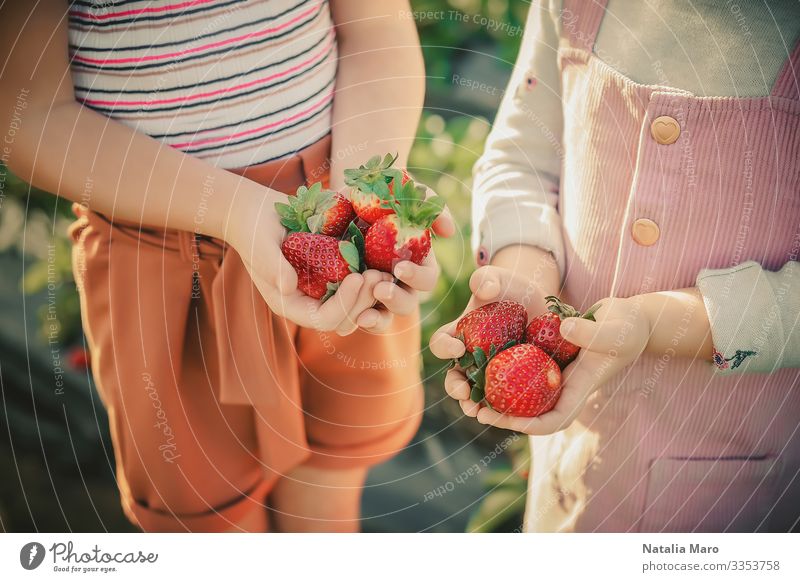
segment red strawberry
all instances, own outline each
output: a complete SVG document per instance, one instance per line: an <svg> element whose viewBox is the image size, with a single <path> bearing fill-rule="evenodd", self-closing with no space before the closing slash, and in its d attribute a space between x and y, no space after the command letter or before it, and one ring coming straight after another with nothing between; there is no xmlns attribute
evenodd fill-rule
<svg viewBox="0 0 800 582"><path fill-rule="evenodd" d="M370 224L364 221L359 218L358 217L354 223L363 236L361 237L366 237L368 231L371 226Z"/></svg>
<svg viewBox="0 0 800 582"><path fill-rule="evenodd" d="M485 368L488 361L501 351L510 347L522 339L527 321L527 312L522 305L514 301L506 300L487 304L468 313L459 320L456 329L457 336L464 342L466 350L464 355L458 360L454 362L461 366L467 376L472 389L471 397L476 403L484 399L483 389Z"/></svg>
<svg viewBox="0 0 800 582"><path fill-rule="evenodd" d="M352 241L340 241L333 237L315 233L295 232L288 235L281 245L283 254L298 274L298 288L304 293L316 299L324 300L334 293L343 279L350 273L359 271L359 251Z"/></svg>
<svg viewBox="0 0 800 582"><path fill-rule="evenodd" d="M309 187L301 186L297 191L296 195L288 197L288 204L276 203L275 207L281 219L281 223L291 232L310 232L340 238L355 217L355 213L349 200L341 194L328 190L324 190L319 182Z"/></svg>
<svg viewBox="0 0 800 582"><path fill-rule="evenodd" d="M81 346L76 346L67 351L67 360L71 368L81 371L88 369L91 364L91 357L88 350Z"/></svg>
<svg viewBox="0 0 800 582"><path fill-rule="evenodd" d="M560 333L561 321L568 317L582 317L594 321L594 314L601 305L595 305L583 315L571 306L562 302L556 296L549 296L545 298L548 303L548 312L532 319L526 331L526 342L537 346L553 358L562 370L576 358L580 350L578 346L565 340Z"/></svg>
<svg viewBox="0 0 800 582"><path fill-rule="evenodd" d="M425 199L425 187L416 186L410 179L395 197L384 198L394 209L394 214L381 218L370 227L365 238L365 260L368 268L391 273L396 263L403 260L409 260L420 265L430 251L431 245L430 226L443 210L444 202L442 198L437 196Z"/></svg>
<svg viewBox="0 0 800 582"><path fill-rule="evenodd" d="M518 342L522 339L527 321L527 314L525 308L515 301L505 300L487 304L468 313L459 320L456 329L456 334L463 339L467 352L473 353L477 347L489 356L492 349L499 350L510 341Z"/></svg>
<svg viewBox="0 0 800 582"><path fill-rule="evenodd" d="M530 344L521 344L502 351L489 361L485 371L485 399L495 411L515 416L530 417L538 416L552 409L555 405L561 392L561 372L558 366L544 351Z"/></svg>
<svg viewBox="0 0 800 582"><path fill-rule="evenodd" d="M393 267L398 261L407 260L420 264L431 250L431 236L429 230L412 227L403 228L400 223L400 219L395 215L382 217L370 227L365 238L366 257L366 263L370 269L376 269L389 273L393 272Z"/></svg>
<svg viewBox="0 0 800 582"><path fill-rule="evenodd" d="M394 208L385 201L393 199L395 194L395 184L398 178L402 187L411 179L406 171L393 168L396 157L387 154L382 160L380 156L375 156L357 169L348 169L344 171L345 183L353 188L350 195L355 212L362 220L370 224L374 223L384 216L395 213Z"/></svg>

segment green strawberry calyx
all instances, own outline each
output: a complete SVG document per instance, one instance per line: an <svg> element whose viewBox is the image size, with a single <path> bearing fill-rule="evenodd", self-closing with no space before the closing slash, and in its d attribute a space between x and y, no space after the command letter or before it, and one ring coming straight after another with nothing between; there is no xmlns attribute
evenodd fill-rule
<svg viewBox="0 0 800 582"><path fill-rule="evenodd" d="M379 198L382 208L394 210L400 220L401 227L429 228L444 209L445 201L439 196L426 197L428 188L409 179L403 184L403 171L393 167L398 155L387 154L383 157L376 155L357 169L348 169L344 170L345 184L358 189L363 192L373 193ZM394 184L394 194L389 189L389 184Z"/></svg>
<svg viewBox="0 0 800 582"><path fill-rule="evenodd" d="M321 182L316 182L309 187L299 186L295 196L288 196L288 203L275 202L275 208L280 218L281 224L290 232L306 232L319 233L324 225L325 214L336 205L335 192L323 188Z"/></svg>
<svg viewBox="0 0 800 582"><path fill-rule="evenodd" d="M356 225L354 220L349 224L343 240L339 241L338 246L340 254L347 264L351 273L359 273L364 271L366 267L364 259L364 239L363 235ZM332 296L339 288L341 282L328 282L326 292L321 299L323 303Z"/></svg>
<svg viewBox="0 0 800 582"><path fill-rule="evenodd" d="M488 364L497 354L517 344L517 340L510 340L498 349L492 343L488 354L480 347L475 347L472 352L467 352L460 358L453 361L453 365L458 365L463 369L471 387L470 399L476 402L481 402L485 396L485 371ZM463 335L456 338L464 341Z"/></svg>
<svg viewBox="0 0 800 582"><path fill-rule="evenodd" d="M382 199L390 195L388 186L394 179L398 185L402 182L402 171L393 167L398 155L387 154L382 157L378 155L372 157L364 164L354 169L344 169L345 184L358 189L363 192L373 192Z"/></svg>
<svg viewBox="0 0 800 582"><path fill-rule="evenodd" d="M552 313L558 315L561 320L572 317L583 318L591 321L595 321L595 314L601 306L600 302L591 307L583 314L570 305L562 301L557 297L552 295L544 298L547 303L547 309Z"/></svg>
<svg viewBox="0 0 800 582"><path fill-rule="evenodd" d="M443 211L445 206L445 201L441 196L435 195L427 198L427 187L417 184L412 180L408 180L401 188L396 191L394 196L387 194L385 198L381 196L381 206L385 208L392 208L397 216L401 228L428 229Z"/></svg>

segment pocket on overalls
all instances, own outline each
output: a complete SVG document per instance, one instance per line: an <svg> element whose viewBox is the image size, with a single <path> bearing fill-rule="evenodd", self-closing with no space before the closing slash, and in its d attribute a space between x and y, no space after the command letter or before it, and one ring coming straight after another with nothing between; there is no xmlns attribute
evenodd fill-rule
<svg viewBox="0 0 800 582"><path fill-rule="evenodd" d="M648 475L646 502L640 521L640 532L751 532L767 530L770 512L777 498L777 485L781 467L780 460L772 456L743 458L735 457L709 458L659 458L652 461Z"/></svg>

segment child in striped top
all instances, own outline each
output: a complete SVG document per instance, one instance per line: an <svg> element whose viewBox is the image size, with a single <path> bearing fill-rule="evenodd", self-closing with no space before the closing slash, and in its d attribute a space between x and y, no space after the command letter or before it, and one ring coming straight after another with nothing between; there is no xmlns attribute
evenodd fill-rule
<svg viewBox="0 0 800 582"><path fill-rule="evenodd" d="M342 189L344 168L357 166L378 152L398 152L398 165L405 166L424 97L424 72L417 34L405 0L361 4L347 0L191 0L154 3L142 0L76 0L67 7L59 0L47 0L36 4L8 3L2 8L2 53L8 55L0 111L10 119L18 105L16 95L25 95L24 121L4 159L19 177L76 203L73 259L94 376L110 418L123 508L132 521L145 531L345 531L358 529L359 500L367 469L401 451L417 430L423 403L419 372L419 325L416 292L432 289L439 271L432 254L422 266L400 261L392 276L374 271L348 275L333 298L322 304L297 291L297 276L279 249L284 232L272 207L304 183L321 181ZM452 234L453 224L445 215L433 225L440 235Z"/></svg>

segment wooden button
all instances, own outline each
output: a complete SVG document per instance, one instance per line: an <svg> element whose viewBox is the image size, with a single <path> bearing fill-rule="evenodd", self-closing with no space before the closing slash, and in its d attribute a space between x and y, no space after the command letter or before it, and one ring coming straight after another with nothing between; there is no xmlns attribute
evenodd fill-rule
<svg viewBox="0 0 800 582"><path fill-rule="evenodd" d="M680 135L681 131L678 121L669 116L659 116L651 123L651 135L658 144L667 145L674 143Z"/></svg>
<svg viewBox="0 0 800 582"><path fill-rule="evenodd" d="M654 221L645 218L641 218L634 221L631 231L633 240L638 244L642 246L650 246L656 243L660 236L660 228Z"/></svg>

